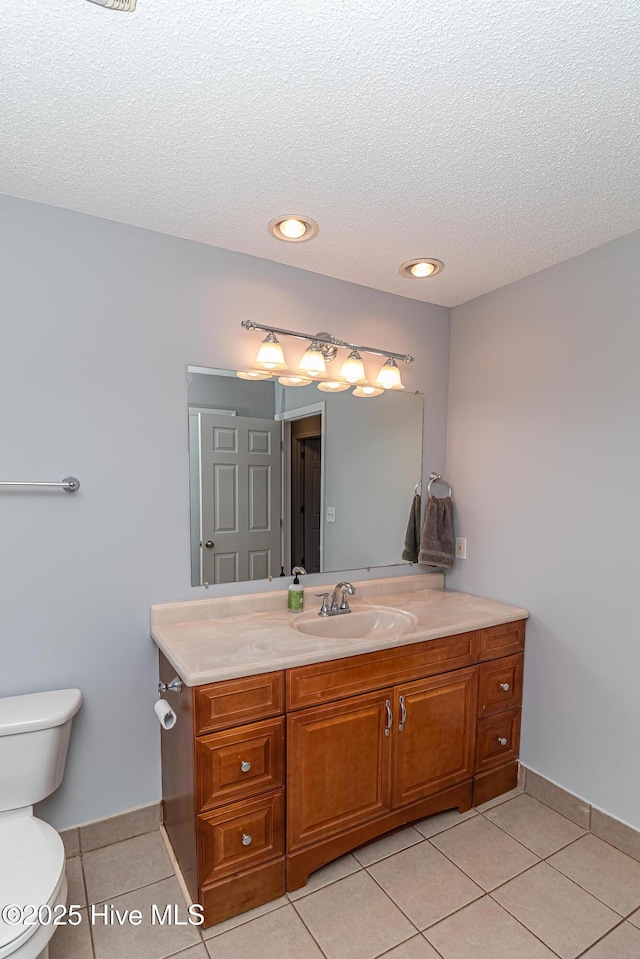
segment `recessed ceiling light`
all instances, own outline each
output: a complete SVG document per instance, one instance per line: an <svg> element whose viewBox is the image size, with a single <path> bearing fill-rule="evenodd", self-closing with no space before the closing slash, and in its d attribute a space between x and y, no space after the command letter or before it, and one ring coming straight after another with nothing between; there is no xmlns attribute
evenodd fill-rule
<svg viewBox="0 0 640 959"><path fill-rule="evenodd" d="M288 242L301 242L309 240L315 237L319 231L318 223L308 217L290 214L291 215L280 216L271 220L268 225L268 229L272 236L280 240Z"/></svg>
<svg viewBox="0 0 640 959"><path fill-rule="evenodd" d="M433 276L439 273L444 269L444 265L441 261L430 258L418 258L406 262L399 267L400 274L411 279L421 279Z"/></svg>

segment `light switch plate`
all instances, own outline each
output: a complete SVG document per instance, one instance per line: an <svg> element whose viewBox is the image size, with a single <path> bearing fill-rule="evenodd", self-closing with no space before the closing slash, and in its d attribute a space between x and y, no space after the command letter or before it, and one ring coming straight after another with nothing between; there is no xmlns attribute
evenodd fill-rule
<svg viewBox="0 0 640 959"><path fill-rule="evenodd" d="M329 523L336 523L336 509L331 507L327 507L326 512L326 521Z"/></svg>
<svg viewBox="0 0 640 959"><path fill-rule="evenodd" d="M463 559L467 559L466 548L466 538L456 537L456 547L455 552L456 558Z"/></svg>

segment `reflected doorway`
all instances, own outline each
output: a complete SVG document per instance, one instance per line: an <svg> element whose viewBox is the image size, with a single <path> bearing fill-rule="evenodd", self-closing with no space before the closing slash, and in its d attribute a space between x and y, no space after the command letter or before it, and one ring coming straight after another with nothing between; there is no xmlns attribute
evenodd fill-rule
<svg viewBox="0 0 640 959"><path fill-rule="evenodd" d="M290 538L291 566L301 565L308 573L321 572L322 456L322 417L318 414L291 421L290 433L290 467L291 511Z"/></svg>

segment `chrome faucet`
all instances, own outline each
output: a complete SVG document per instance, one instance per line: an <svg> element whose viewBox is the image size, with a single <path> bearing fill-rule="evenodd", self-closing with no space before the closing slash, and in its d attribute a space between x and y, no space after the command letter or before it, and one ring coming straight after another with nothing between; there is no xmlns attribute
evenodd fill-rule
<svg viewBox="0 0 640 959"><path fill-rule="evenodd" d="M347 595L351 596L355 595L356 590L351 583L342 582L337 584L333 592L332 602L330 606L328 600L329 596L328 592L315 594L319 597L322 597L322 604L318 615L323 616L328 616L341 614L351 612L347 598Z"/></svg>

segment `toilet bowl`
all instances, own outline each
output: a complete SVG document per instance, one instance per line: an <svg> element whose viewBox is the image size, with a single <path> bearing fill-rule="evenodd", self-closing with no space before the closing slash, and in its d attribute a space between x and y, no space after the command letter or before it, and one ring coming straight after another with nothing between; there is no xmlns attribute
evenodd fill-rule
<svg viewBox="0 0 640 959"><path fill-rule="evenodd" d="M80 705L82 697L79 690L69 689L0 699L0 959L48 959L48 943L56 929L55 919L64 921L67 892L64 845L56 830L33 815L33 805L57 789L63 777L72 720ZM14 907L3 912L2 907Z"/></svg>

